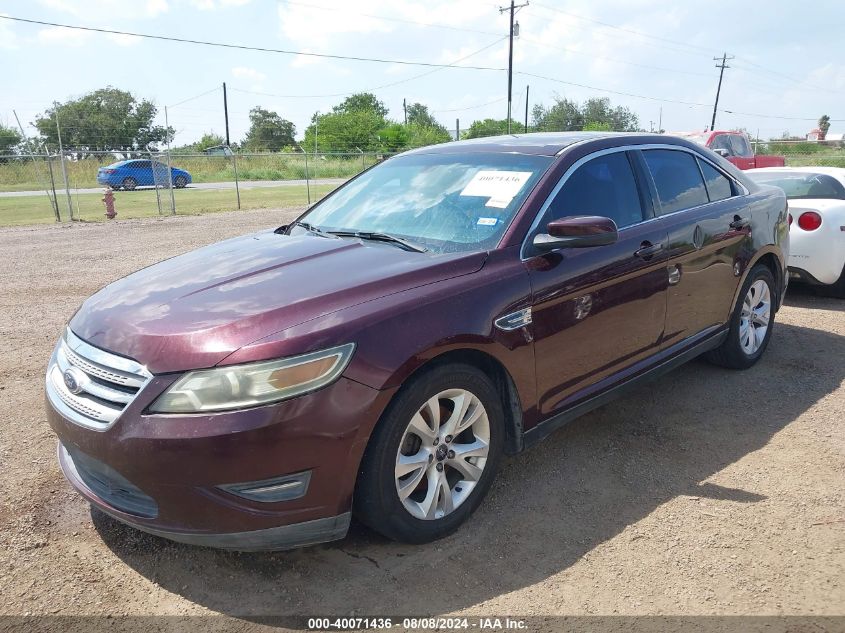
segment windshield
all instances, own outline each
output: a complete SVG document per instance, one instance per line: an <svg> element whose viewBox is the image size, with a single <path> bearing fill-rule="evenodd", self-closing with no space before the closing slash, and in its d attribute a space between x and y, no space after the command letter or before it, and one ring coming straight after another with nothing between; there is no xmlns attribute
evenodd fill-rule
<svg viewBox="0 0 845 633"><path fill-rule="evenodd" d="M505 153L437 154L400 155L375 167L339 189L310 210L301 220L323 231L349 231L383 233L407 239L435 253L486 250L496 245L530 190L552 163L552 157ZM295 225L290 232L294 234L307 230Z"/></svg>
<svg viewBox="0 0 845 633"><path fill-rule="evenodd" d="M783 189L788 199L845 199L845 186L835 178L827 174L811 173L745 172L755 183L776 186Z"/></svg>

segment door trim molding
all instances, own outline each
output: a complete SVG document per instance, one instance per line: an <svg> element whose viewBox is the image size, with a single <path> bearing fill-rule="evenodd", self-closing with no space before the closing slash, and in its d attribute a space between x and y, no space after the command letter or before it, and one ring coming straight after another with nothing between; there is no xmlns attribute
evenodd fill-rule
<svg viewBox="0 0 845 633"><path fill-rule="evenodd" d="M690 339L682 341L665 351L670 356L639 373L612 386L591 397L547 418L523 434L523 448L527 448L546 438L549 434L591 411L623 395L641 384L655 379L704 353L721 345L728 333L726 326L715 326L693 338L701 339L686 349L682 347L690 345Z"/></svg>

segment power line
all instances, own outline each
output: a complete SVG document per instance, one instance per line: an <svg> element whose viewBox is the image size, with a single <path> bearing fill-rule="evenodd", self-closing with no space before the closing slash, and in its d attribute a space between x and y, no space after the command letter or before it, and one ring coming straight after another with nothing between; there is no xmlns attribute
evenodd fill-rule
<svg viewBox="0 0 845 633"><path fill-rule="evenodd" d="M475 109L494 104L504 101L507 97L501 97L494 100L484 103L466 107L450 109L434 110L430 111L433 113L444 113L457 112Z"/></svg>
<svg viewBox="0 0 845 633"><path fill-rule="evenodd" d="M568 81L524 71L516 71L514 73L554 82L618 95L644 99L658 102L671 103L699 107L710 107L710 104L668 99L609 89Z"/></svg>
<svg viewBox="0 0 845 633"><path fill-rule="evenodd" d="M640 31L623 27L591 18L539 3L535 2L533 6L541 7L545 9L551 11L581 20L597 24L606 28L617 30L642 37L676 45L699 51L699 53L713 54L713 49L711 49L667 38L656 36ZM691 54L691 50L686 52Z"/></svg>
<svg viewBox="0 0 845 633"><path fill-rule="evenodd" d="M167 107L174 108L188 102L198 99L202 97L216 92L220 90L220 87L216 87L212 89L189 98L185 99L174 104L171 104Z"/></svg>
<svg viewBox="0 0 845 633"><path fill-rule="evenodd" d="M459 68L472 70L501 71L505 68L482 66L457 66L446 64L427 62L328 54L226 43L141 33L57 23L17 17L0 14L0 19L32 24L98 33L129 36L157 40L233 49L321 58L363 62L379 63L436 68Z"/></svg>
<svg viewBox="0 0 845 633"><path fill-rule="evenodd" d="M378 86L363 89L350 92L313 95L288 95L270 93L232 88L232 90L242 93L279 98L322 98L347 96L361 92L372 92L404 83L410 82L443 70L447 68L459 67L454 65L487 50L508 38L504 36L485 46L441 67L407 78Z"/></svg>

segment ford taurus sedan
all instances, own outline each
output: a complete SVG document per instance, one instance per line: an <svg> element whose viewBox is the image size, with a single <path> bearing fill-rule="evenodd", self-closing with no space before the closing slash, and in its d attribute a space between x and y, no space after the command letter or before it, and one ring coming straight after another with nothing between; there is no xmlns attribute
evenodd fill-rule
<svg viewBox="0 0 845 633"><path fill-rule="evenodd" d="M176 541L241 550L280 549L343 538L353 515L385 536L405 542L428 542L455 531L483 501L504 454L517 454L567 422L634 385L702 354L724 367L742 369L754 365L766 350L785 288L788 239L787 204L781 189L758 186L718 155L682 139L651 135L564 133L499 137L439 145L401 154L360 174L286 226L221 242L145 268L100 290L80 307L59 339L46 374L48 420L59 438L59 463L73 486L93 505L122 522Z"/></svg>

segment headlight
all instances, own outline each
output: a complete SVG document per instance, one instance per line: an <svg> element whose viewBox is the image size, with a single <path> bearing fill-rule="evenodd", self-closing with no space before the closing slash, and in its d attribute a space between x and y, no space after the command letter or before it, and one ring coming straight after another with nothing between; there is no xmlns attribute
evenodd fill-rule
<svg viewBox="0 0 845 633"><path fill-rule="evenodd" d="M152 412L163 413L192 413L228 410L257 406L289 398L324 387L337 379L347 366L354 350L354 342L345 345L286 359L254 363L189 372L174 383L149 407Z"/></svg>

